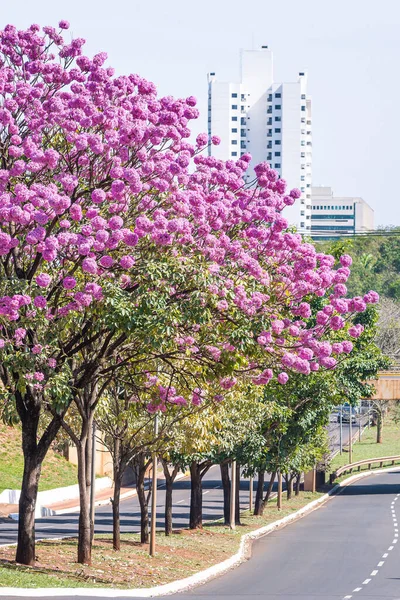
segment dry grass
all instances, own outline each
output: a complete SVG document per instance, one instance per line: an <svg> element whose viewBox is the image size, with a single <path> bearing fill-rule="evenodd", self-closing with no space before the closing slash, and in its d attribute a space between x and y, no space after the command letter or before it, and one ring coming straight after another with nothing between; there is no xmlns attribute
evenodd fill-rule
<svg viewBox="0 0 400 600"><path fill-rule="evenodd" d="M155 557L149 557L148 546L140 544L137 535L123 534L121 552L113 551L111 538L107 535L96 535L93 550L93 562L91 566L83 566L76 563L76 540L50 541L41 542L37 546L37 564L35 568L23 567L13 562L15 548L0 548L0 588L11 585L17 587L111 587L128 588L150 587L167 583L190 575L224 560L236 552L242 535L266 525L299 509L322 494L305 492L289 501L284 500L282 510L278 512L274 501L270 503L263 517L254 517L247 512L242 515L242 524L234 532L217 522L206 524L203 530L180 530L166 538L161 532L157 534L157 551Z"/></svg>

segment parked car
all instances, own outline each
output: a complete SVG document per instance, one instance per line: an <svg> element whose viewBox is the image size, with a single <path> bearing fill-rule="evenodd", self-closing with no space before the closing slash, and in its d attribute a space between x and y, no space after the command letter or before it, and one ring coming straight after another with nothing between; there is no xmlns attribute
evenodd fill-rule
<svg viewBox="0 0 400 600"><path fill-rule="evenodd" d="M350 409L346 407L344 407L342 413L339 410L337 417L337 422L340 423L342 417L342 423L349 423L350 421L350 414L351 416L351 423L356 425L357 421L357 415L356 411L353 407L350 413Z"/></svg>

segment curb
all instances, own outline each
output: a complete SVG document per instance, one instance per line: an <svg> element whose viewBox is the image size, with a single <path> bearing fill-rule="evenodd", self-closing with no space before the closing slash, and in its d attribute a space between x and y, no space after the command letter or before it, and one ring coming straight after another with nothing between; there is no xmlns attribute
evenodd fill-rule
<svg viewBox="0 0 400 600"><path fill-rule="evenodd" d="M335 486L327 493L295 512L270 524L242 536L238 551L232 556L224 561L183 579L159 586L151 588L125 589L97 588L0 588L0 597L4 596L25 597L31 598L38 597L70 597L74 596L112 598L132 598L145 597L150 598L182 592L204 583L230 570L250 558L252 541L269 534L289 524L302 518L320 507L332 497L341 493L345 487L360 479L377 474L392 471L400 471L400 467L376 469L355 474Z"/></svg>

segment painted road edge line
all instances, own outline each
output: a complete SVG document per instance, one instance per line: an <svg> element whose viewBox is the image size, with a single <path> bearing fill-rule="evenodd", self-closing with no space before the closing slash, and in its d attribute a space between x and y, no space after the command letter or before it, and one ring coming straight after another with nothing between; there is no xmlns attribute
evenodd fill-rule
<svg viewBox="0 0 400 600"><path fill-rule="evenodd" d="M313 501L297 511L268 525L246 534L241 537L239 549L234 555L224 561L181 580L151 588L124 589L100 588L0 588L0 597L4 596L25 597L31 598L38 597L61 597L70 596L117 598L121 597L128 598L146 597L148 598L172 594L184 591L205 583L237 566L249 558L251 554L251 542L291 523L300 519L321 506L332 497L341 492L343 488L358 480L368 476L390 471L399 471L400 467L382 468L355 474L335 486L328 493Z"/></svg>

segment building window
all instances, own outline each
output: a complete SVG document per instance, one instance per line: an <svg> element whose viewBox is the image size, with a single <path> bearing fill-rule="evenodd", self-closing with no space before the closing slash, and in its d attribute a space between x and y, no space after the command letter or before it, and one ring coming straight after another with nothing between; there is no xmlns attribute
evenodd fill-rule
<svg viewBox="0 0 400 600"><path fill-rule="evenodd" d="M275 93L275 98L278 99L276 98L281 98L281 93Z"/></svg>
<svg viewBox="0 0 400 600"><path fill-rule="evenodd" d="M245 117L241 117L241 121L240 122L242 126L245 125L246 125L246 119Z"/></svg>
<svg viewBox="0 0 400 600"><path fill-rule="evenodd" d="M275 140L275 145L281 145L281 140Z"/></svg>
<svg viewBox="0 0 400 600"><path fill-rule="evenodd" d="M237 116L233 116L231 120L233 121L237 121L238 119L238 117Z"/></svg>
<svg viewBox="0 0 400 600"><path fill-rule="evenodd" d="M276 151L275 153L275 157L280 157L281 156L281 152L280 151Z"/></svg>
<svg viewBox="0 0 400 600"><path fill-rule="evenodd" d="M301 216L305 216L305 211L302 210L300 214Z"/></svg>
<svg viewBox="0 0 400 600"><path fill-rule="evenodd" d="M233 98L237 98L238 96L238 94L236 93L232 93L231 96Z"/></svg>
<svg viewBox="0 0 400 600"><path fill-rule="evenodd" d="M275 122L281 122L281 117L280 116L276 116L275 118Z"/></svg>
<svg viewBox="0 0 400 600"><path fill-rule="evenodd" d="M237 155L237 153L238 152L235 151L231 152L231 156L234 157L238 156Z"/></svg>
<svg viewBox="0 0 400 600"><path fill-rule="evenodd" d="M241 149L246 149L246 142L242 140L241 143Z"/></svg>
<svg viewBox="0 0 400 600"><path fill-rule="evenodd" d="M237 140L232 140L231 144L232 142L232 145L237 145Z"/></svg>
<svg viewBox="0 0 400 600"><path fill-rule="evenodd" d="M272 118L268 118L267 123L267 125L272 125Z"/></svg>
<svg viewBox="0 0 400 600"><path fill-rule="evenodd" d="M301 146L305 146L305 142L303 139L301 142Z"/></svg>
<svg viewBox="0 0 400 600"><path fill-rule="evenodd" d="M279 104L275 105L275 110L281 110L281 106L282 105Z"/></svg>
<svg viewBox="0 0 400 600"><path fill-rule="evenodd" d="M305 100L306 99L306 95L304 94L302 94L301 97L302 100Z"/></svg>
<svg viewBox="0 0 400 600"><path fill-rule="evenodd" d="M305 181L305 176L301 176L301 181Z"/></svg>
<svg viewBox="0 0 400 600"><path fill-rule="evenodd" d="M237 131L237 128L232 128L231 131L233 133L237 133L238 129Z"/></svg>
<svg viewBox="0 0 400 600"><path fill-rule="evenodd" d="M233 104L235 105L231 105L232 110L237 110L238 106L239 105Z"/></svg>
<svg viewBox="0 0 400 600"><path fill-rule="evenodd" d="M270 160L268 161L272 160L272 153L268 153L267 156L267 160Z"/></svg>
<svg viewBox="0 0 400 600"><path fill-rule="evenodd" d="M303 222L301 222L300 225L301 228L304 228L305 227L305 223Z"/></svg>
<svg viewBox="0 0 400 600"><path fill-rule="evenodd" d="M274 168L279 169L281 168L281 163L275 163L274 166Z"/></svg>
<svg viewBox="0 0 400 600"><path fill-rule="evenodd" d="M275 133L281 133L281 129L279 128L275 128Z"/></svg>
<svg viewBox="0 0 400 600"><path fill-rule="evenodd" d="M272 94L269 94L267 98L267 101L270 102L272 101Z"/></svg>
<svg viewBox="0 0 400 600"><path fill-rule="evenodd" d="M242 137L246 137L247 133L246 135L246 131L245 129L241 129L241 135Z"/></svg>
<svg viewBox="0 0 400 600"><path fill-rule="evenodd" d="M241 101L245 101L246 99L246 95L245 94L241 94Z"/></svg>
<svg viewBox="0 0 400 600"><path fill-rule="evenodd" d="M301 158L305 158L305 152L301 152Z"/></svg>
<svg viewBox="0 0 400 600"><path fill-rule="evenodd" d="M301 106L301 111L305 111L306 110L306 106L304 105Z"/></svg>

